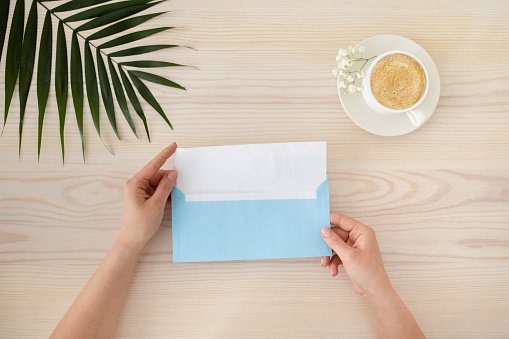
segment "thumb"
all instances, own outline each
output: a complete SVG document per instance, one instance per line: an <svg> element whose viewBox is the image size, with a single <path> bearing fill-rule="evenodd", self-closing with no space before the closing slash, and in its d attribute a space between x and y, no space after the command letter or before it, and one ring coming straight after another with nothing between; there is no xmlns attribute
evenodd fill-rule
<svg viewBox="0 0 509 339"><path fill-rule="evenodd" d="M338 256L342 259L349 254L352 249L349 245L348 246L339 235L328 227L323 227L321 230L321 234L324 240L330 248L331 247L335 252Z"/></svg>
<svg viewBox="0 0 509 339"><path fill-rule="evenodd" d="M159 203L163 206L165 205L168 198L175 183L177 176L177 172L174 170L172 170L168 172L168 174L163 176L160 181L154 193L150 199L156 201L154 202Z"/></svg>

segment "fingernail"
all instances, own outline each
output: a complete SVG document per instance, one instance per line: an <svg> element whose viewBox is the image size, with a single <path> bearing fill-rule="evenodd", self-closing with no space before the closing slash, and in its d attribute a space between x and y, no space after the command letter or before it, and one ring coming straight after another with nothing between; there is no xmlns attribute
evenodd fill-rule
<svg viewBox="0 0 509 339"><path fill-rule="evenodd" d="M330 272L332 276L334 275L334 271L333 267L330 267Z"/></svg>
<svg viewBox="0 0 509 339"><path fill-rule="evenodd" d="M324 266L324 257L322 257L321 260L321 266Z"/></svg>
<svg viewBox="0 0 509 339"><path fill-rule="evenodd" d="M331 235L331 231L330 228L326 227L323 227L321 231L322 235L326 238L330 236Z"/></svg>
<svg viewBox="0 0 509 339"><path fill-rule="evenodd" d="M175 180L177 176L177 172L174 170L170 171L168 174L168 178L172 181L174 181Z"/></svg>

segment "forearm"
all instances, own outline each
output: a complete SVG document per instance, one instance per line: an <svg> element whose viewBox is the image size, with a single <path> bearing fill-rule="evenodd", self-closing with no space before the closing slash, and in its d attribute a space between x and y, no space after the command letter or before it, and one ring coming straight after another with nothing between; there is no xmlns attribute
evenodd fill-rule
<svg viewBox="0 0 509 339"><path fill-rule="evenodd" d="M380 338L426 338L411 313L406 306L395 290L392 287L380 292L375 296L366 298L367 303L376 317L376 324Z"/></svg>
<svg viewBox="0 0 509 339"><path fill-rule="evenodd" d="M50 338L111 338L115 332L116 324L121 305L127 291L130 280L140 254L139 250L117 242L109 252L83 290L62 319L52 334Z"/></svg>

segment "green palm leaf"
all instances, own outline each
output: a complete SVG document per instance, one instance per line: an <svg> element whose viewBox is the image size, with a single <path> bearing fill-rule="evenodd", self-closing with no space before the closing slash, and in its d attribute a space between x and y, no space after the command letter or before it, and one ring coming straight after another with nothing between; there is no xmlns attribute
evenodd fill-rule
<svg viewBox="0 0 509 339"><path fill-rule="evenodd" d="M98 17L87 22L83 24L76 28L76 31L80 32L100 27L140 12L160 3L166 0L160 0L160 1L144 4L129 7L118 10L116 10Z"/></svg>
<svg viewBox="0 0 509 339"><path fill-rule="evenodd" d="M55 93L59 118L59 130L62 158L65 162L64 132L70 79L70 88L81 144L83 159L85 160L84 115L85 88L93 123L102 142L100 125L99 90L107 116L116 136L120 139L116 121L113 93L121 111L134 134L138 137L127 101L129 100L136 113L143 122L149 143L151 139L146 118L139 100L138 94L160 114L169 126L173 128L162 108L143 80L171 87L186 90L181 85L161 76L137 70L126 70L125 67L142 68L177 67L186 65L162 61L147 60L119 62L113 58L139 55L165 49L186 46L163 44L132 47L106 54L103 50L137 41L175 27L160 27L129 33L109 40L96 47L91 41L107 38L134 28L166 12L138 15L137 14L167 0L68 0L52 9L48 8L44 3L58 0L33 0L25 26L25 0L16 0L7 42L6 35L11 0L0 0L0 62L5 43L6 47L5 68L5 102L4 127L5 127L16 84L19 78L20 117L19 126L19 153L21 148L23 125L35 64L35 51L39 49L37 72L38 135L38 161L41 151L43 126L51 83L53 50L52 15L58 20L55 59ZM37 41L38 19L38 3L46 10L40 41ZM72 31L69 51L67 45L64 25ZM60 17L61 12L75 11L65 18ZM69 27L70 22L81 22L77 28ZM87 36L81 33L92 29L96 31ZM83 60L79 38L83 39ZM91 54L94 46L96 55ZM103 58L107 58L107 67Z"/></svg>
<svg viewBox="0 0 509 339"><path fill-rule="evenodd" d="M10 5L10 0L6 1L5 0L1 2L0 7L0 61L2 55L4 44L7 26L8 17Z"/></svg>
<svg viewBox="0 0 509 339"><path fill-rule="evenodd" d="M85 160L84 140L83 131L83 76L81 56L80 48L78 40L76 31L74 31L72 35L71 45L70 60L70 73L71 89L76 118L81 140L82 152L84 162Z"/></svg>
<svg viewBox="0 0 509 339"><path fill-rule="evenodd" d="M95 33L88 37L88 40L94 40L113 35L134 27L139 25L149 20L167 12L160 12L158 13L150 14L136 17L127 19L116 23L109 26Z"/></svg>
<svg viewBox="0 0 509 339"><path fill-rule="evenodd" d="M19 76L19 87L20 109L19 134L19 157L20 155L23 123L27 100L32 79L34 67L37 31L37 2L33 0L29 13L23 41L22 45L20 65Z"/></svg>
<svg viewBox="0 0 509 339"><path fill-rule="evenodd" d="M122 85L111 60L111 58L108 58L108 65L111 78L117 101L122 112L132 130L136 137L138 137L136 131L135 126L127 106L127 102L123 90Z"/></svg>
<svg viewBox="0 0 509 339"><path fill-rule="evenodd" d="M37 91L39 115L38 124L38 161L40 156L43 123L49 91L51 78L52 42L52 30L51 15L49 11L46 14L41 36L40 45L38 64L37 85Z"/></svg>
<svg viewBox="0 0 509 339"><path fill-rule="evenodd" d="M100 128L99 111L99 99L97 79L95 66L90 47L89 43L85 43L84 48L85 81L87 92L87 96L92 118L95 128L100 138L101 136Z"/></svg>
<svg viewBox="0 0 509 339"><path fill-rule="evenodd" d="M130 0L128 1L118 2L116 3L99 6L80 12L68 17L63 20L65 22L73 22L85 20L98 17L111 12L112 11L131 6L139 4L147 3L154 0Z"/></svg>
<svg viewBox="0 0 509 339"><path fill-rule="evenodd" d="M134 90L130 82L125 73L121 67L119 67L119 72L121 76L122 82L126 91L128 97L137 114L140 118L143 121L146 132L147 133L148 141L151 142L150 135L147 123L146 118L142 109L140 103Z"/></svg>
<svg viewBox="0 0 509 339"><path fill-rule="evenodd" d="M127 34L104 43L98 46L99 49L104 49L114 47L132 42L139 40L157 33L170 29L175 27L162 27L160 28L155 28L142 31L135 32Z"/></svg>
<svg viewBox="0 0 509 339"><path fill-rule="evenodd" d="M68 89L68 67L66 39L62 21L59 22L57 33L56 51L55 72L55 89L59 114L60 130L60 136L62 155L62 161L64 162L65 155L64 142L64 131L66 112Z"/></svg>
<svg viewBox="0 0 509 339"><path fill-rule="evenodd" d="M149 45L145 46L142 46L130 48L111 53L108 55L113 58L118 57L122 57L131 56L149 53L151 52L169 48L181 47L185 47L184 46L176 45Z"/></svg>
<svg viewBox="0 0 509 339"><path fill-rule="evenodd" d="M129 72L129 75L134 85L137 89L140 94L145 100L148 103L156 110L167 123L172 130L173 128L170 122L165 114L163 110L151 92L141 80L133 73Z"/></svg>
<svg viewBox="0 0 509 339"><path fill-rule="evenodd" d="M127 66L139 68L149 68L168 67L174 67L178 66L185 67L191 67L193 66L189 66L175 63L159 61L131 61L127 62L123 62L118 64L122 66Z"/></svg>
<svg viewBox="0 0 509 339"><path fill-rule="evenodd" d="M93 122L97 132L103 144L112 155L113 153L106 145L102 139L101 134L100 126L99 107L99 102L98 83L96 74L96 70L90 47L90 44L86 43L84 45L84 55L85 77L85 81L87 92L87 97L90 109Z"/></svg>
<svg viewBox="0 0 509 339"><path fill-rule="evenodd" d="M5 72L5 97L4 122L3 127L5 127L6 122L15 86L18 75L20 62L23 37L24 19L25 6L24 5L24 0L17 0L16 3L12 20L7 49Z"/></svg>
<svg viewBox="0 0 509 339"><path fill-rule="evenodd" d="M139 78L159 84L166 86L184 90L186 90L185 88L178 84L170 80L160 76L153 74L141 71L129 71L127 72L131 75L132 74Z"/></svg>
<svg viewBox="0 0 509 339"><path fill-rule="evenodd" d="M100 4L103 3L111 1L112 0L72 0L56 7L51 11L55 13L68 11L75 10ZM55 1L53 0L43 0L46 1Z"/></svg>
<svg viewBox="0 0 509 339"><path fill-rule="evenodd" d="M102 58L99 50L96 50L96 60L98 68L99 81L100 85L103 102L108 118L113 129L118 139L120 139L117 129L115 116L113 99L109 80L103 59Z"/></svg>

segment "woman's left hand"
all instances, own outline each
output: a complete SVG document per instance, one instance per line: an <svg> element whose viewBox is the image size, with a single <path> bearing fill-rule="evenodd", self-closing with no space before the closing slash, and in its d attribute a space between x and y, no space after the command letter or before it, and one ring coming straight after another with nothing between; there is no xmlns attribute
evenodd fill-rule
<svg viewBox="0 0 509 339"><path fill-rule="evenodd" d="M117 241L122 244L133 248L141 252L146 244L157 231L161 223L164 212L164 208L169 201L169 197L177 177L177 172L174 170L161 170L162 167L175 151L177 147L175 142L162 151L132 178L126 182L125 186L123 219L120 234Z"/></svg>

